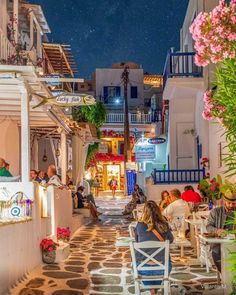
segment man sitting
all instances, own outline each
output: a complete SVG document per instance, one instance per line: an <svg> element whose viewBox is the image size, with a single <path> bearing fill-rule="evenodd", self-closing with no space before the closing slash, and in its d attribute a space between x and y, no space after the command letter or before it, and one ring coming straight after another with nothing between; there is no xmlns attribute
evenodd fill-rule
<svg viewBox="0 0 236 295"><path fill-rule="evenodd" d="M233 228L233 224L229 224L226 222L231 221L234 219L234 212L236 209L236 192L233 192L229 190L224 194L223 201L223 206L216 208L211 210L208 220L207 225L207 231L211 233L215 233L219 236L225 235L227 230L232 230ZM220 244L212 244L211 248L212 250L212 257L218 271L221 272L221 255Z"/></svg>
<svg viewBox="0 0 236 295"><path fill-rule="evenodd" d="M59 177L56 173L56 169L55 165L51 164L52 165L49 165L47 173L49 178L48 183L48 185L53 185L59 187L63 187L63 186Z"/></svg>
<svg viewBox="0 0 236 295"><path fill-rule="evenodd" d="M12 175L6 168L6 163L4 159L2 158L0 158L0 176L5 177L12 177Z"/></svg>
<svg viewBox="0 0 236 295"><path fill-rule="evenodd" d="M181 198L181 193L178 189L174 189L170 191L170 198L171 204L170 204L164 209L163 214L166 218L167 217L170 221L177 217L181 217L186 218L190 215L190 210L187 202L182 199Z"/></svg>

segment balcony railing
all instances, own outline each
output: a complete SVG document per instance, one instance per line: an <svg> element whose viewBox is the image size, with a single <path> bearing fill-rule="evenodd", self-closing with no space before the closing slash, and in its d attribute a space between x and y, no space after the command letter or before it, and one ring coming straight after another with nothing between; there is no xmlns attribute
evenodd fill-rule
<svg viewBox="0 0 236 295"><path fill-rule="evenodd" d="M199 183L200 180L204 178L205 174L205 170L203 169L199 169L179 170L160 170L154 169L152 175L154 180L154 184L160 184L189 183Z"/></svg>
<svg viewBox="0 0 236 295"><path fill-rule="evenodd" d="M169 52L167 55L166 61L163 74L163 85L165 86L167 79L173 77L202 77L202 67L199 67L195 65L194 60L195 52Z"/></svg>
<svg viewBox="0 0 236 295"><path fill-rule="evenodd" d="M0 28L0 62L1 60L8 61L6 60L14 54L15 54L15 50L14 48L6 36Z"/></svg>
<svg viewBox="0 0 236 295"><path fill-rule="evenodd" d="M153 122L154 122L152 114L133 113L129 113L129 123L132 124L149 124ZM124 113L108 113L106 117L106 123L124 124ZM160 114L160 118L161 120L161 116Z"/></svg>

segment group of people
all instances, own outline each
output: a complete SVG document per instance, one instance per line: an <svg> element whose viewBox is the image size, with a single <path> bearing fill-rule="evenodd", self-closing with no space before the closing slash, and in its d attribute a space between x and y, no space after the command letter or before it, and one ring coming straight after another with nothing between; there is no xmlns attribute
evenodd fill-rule
<svg viewBox="0 0 236 295"><path fill-rule="evenodd" d="M43 184L53 185L58 187L62 187L64 185L62 185L60 177L57 175L57 171L55 165L52 164L48 166L47 173L46 172L41 170L42 171L37 172L36 170L32 169L30 171L30 180L36 182Z"/></svg>
<svg viewBox="0 0 236 295"><path fill-rule="evenodd" d="M201 198L199 194L195 192L192 186L187 186L182 194L178 189L174 189L169 192L163 191L161 195L161 202L158 204L151 200L146 201L144 207L142 217L138 222L135 231L135 238L137 242L152 241L161 241L168 240L171 244L174 239L172 232L172 223L174 219L179 216L182 216L187 219L191 214L191 206L189 206L189 202L196 204L201 203ZM236 193L233 193L223 196L223 206L212 209L209 216L206 227L208 232L213 233L219 236L225 235L228 231L233 229L233 225L231 221L233 220L236 209ZM220 244L213 244L211 248L213 260L218 271L221 272L221 251ZM154 258L158 261L165 264L163 251L157 254ZM143 275L158 275L163 274L163 271L151 271L147 270ZM137 254L136 257L137 263L140 264L144 259L143 255ZM148 249L148 254L152 255L156 249ZM169 260L169 273L172 267L170 257ZM154 289L151 290L151 294L156 294ZM150 285L150 281L146 283ZM154 284L158 284L155 280ZM150 266L147 262L147 267Z"/></svg>
<svg viewBox="0 0 236 295"><path fill-rule="evenodd" d="M74 204L74 208L78 209L85 208L89 209L92 217L96 220L99 220L99 215L102 213L98 212L96 204L92 193L85 194L85 187L83 186L79 186L77 189L77 190L73 197Z"/></svg>

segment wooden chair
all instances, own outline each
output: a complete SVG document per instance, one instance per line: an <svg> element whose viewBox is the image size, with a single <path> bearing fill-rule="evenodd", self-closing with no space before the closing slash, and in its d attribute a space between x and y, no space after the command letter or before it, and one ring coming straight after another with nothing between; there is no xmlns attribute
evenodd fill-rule
<svg viewBox="0 0 236 295"><path fill-rule="evenodd" d="M170 295L169 270L169 241L167 240L163 242L150 241L140 242L139 243L135 242L131 242L130 245L131 254L134 279L135 287L135 295L141 295L142 290L159 289L164 290L164 295ZM162 275L142 275L138 272L143 271L154 271L157 270L164 270ZM155 256L162 251L164 249L164 253L163 257L165 258L165 263L163 264L155 259ZM135 253L140 252L143 255L144 259L138 266L137 263ZM147 282L156 281L162 281L161 285L159 284L153 285L147 284L149 285L144 285L143 281ZM151 248L156 250L150 255L146 251ZM146 266L146 264L150 264L152 266Z"/></svg>

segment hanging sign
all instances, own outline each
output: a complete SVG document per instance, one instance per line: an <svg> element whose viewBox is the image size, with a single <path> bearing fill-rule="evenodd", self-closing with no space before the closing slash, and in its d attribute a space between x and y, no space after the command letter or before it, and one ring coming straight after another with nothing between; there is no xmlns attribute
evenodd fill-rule
<svg viewBox="0 0 236 295"><path fill-rule="evenodd" d="M154 160L156 156L155 151L155 147L154 145L146 144L135 145L135 154L136 162L143 162L150 161Z"/></svg>
<svg viewBox="0 0 236 295"><path fill-rule="evenodd" d="M96 102L95 98L91 95L85 94L72 93L66 92L64 92L62 93L52 97L47 98L47 97L34 93L33 95L40 97L42 100L39 104L33 107L33 109L46 104L51 104L63 107L82 106L90 105L94 105Z"/></svg>
<svg viewBox="0 0 236 295"><path fill-rule="evenodd" d="M149 138L148 141L148 143L153 144L161 144L166 142L166 139L165 138L157 137L152 137L154 138Z"/></svg>
<svg viewBox="0 0 236 295"><path fill-rule="evenodd" d="M98 152L102 154L107 154L108 152L108 145L106 144L101 143L100 145L99 143L99 148Z"/></svg>

